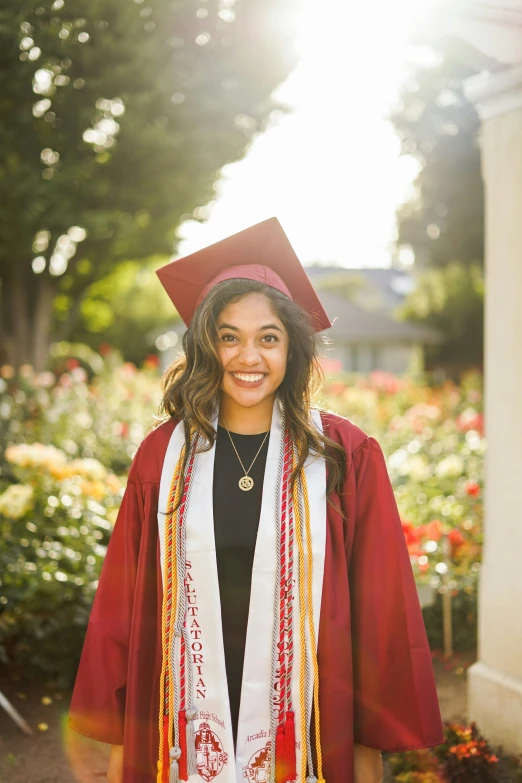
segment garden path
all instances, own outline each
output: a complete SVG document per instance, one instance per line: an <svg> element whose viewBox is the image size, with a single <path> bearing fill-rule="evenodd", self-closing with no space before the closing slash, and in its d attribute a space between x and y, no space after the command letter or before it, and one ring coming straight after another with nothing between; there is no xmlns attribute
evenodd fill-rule
<svg viewBox="0 0 522 783"><path fill-rule="evenodd" d="M108 746L88 739L66 730L66 721L69 693L37 684L28 684L0 679L0 687L35 731L33 737L24 735L4 712L0 710L0 783L104 783L107 766ZM474 660L474 655L469 653L455 656L449 664L435 658L434 666L442 715L444 719L464 722L466 718L466 669Z"/></svg>

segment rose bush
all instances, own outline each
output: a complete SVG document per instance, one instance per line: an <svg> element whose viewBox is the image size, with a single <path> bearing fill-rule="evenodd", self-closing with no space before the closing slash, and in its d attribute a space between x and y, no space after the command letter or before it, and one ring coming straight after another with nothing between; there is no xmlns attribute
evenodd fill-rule
<svg viewBox="0 0 522 783"><path fill-rule="evenodd" d="M17 379L10 367L0 367L0 602L0 659L27 674L42 673L69 685L74 675L99 574L125 483L125 475L139 443L153 425L159 399L159 380L153 363L141 372L110 351L104 358L92 357L99 374L93 376L77 358L64 359L54 372L34 373L31 367L24 367Z"/></svg>
<svg viewBox="0 0 522 783"><path fill-rule="evenodd" d="M474 371L464 375L460 386L450 381L438 386L432 386L379 371L365 376L336 377L328 381L323 391L323 401L326 407L346 416L378 439L384 451L416 580L429 585L437 592L435 604L423 610L431 647L442 647L442 595L449 591L453 599L454 649L468 649L476 645L477 607L477 587L482 551L484 458L485 448L483 409L482 376Z"/></svg>
<svg viewBox="0 0 522 783"><path fill-rule="evenodd" d="M122 495L127 470L141 440L154 425L161 395L156 359L152 356L139 371L104 345L103 355L62 345L55 348L53 372L36 373L26 365L16 378L11 367L0 367L0 656L12 665L71 679L75 670L103 556ZM441 647L441 597L448 590L453 597L456 650L474 645L476 634L476 586L480 565L482 538L482 499L484 448L481 377L469 374L459 387L452 383L432 387L380 372L366 376L337 376L326 383L320 403L347 417L379 440L385 453L415 576L437 591L438 601L423 611L432 647Z"/></svg>

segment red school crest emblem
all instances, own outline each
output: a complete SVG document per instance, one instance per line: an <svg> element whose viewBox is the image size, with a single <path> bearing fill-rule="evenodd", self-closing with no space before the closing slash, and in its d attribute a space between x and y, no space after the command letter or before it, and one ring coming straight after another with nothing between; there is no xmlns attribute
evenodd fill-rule
<svg viewBox="0 0 522 783"><path fill-rule="evenodd" d="M203 722L200 725L198 730L195 735L195 746L196 752L197 774L206 782L213 780L221 771L228 761L228 754L224 752L222 744L219 738L210 728L209 723Z"/></svg>
<svg viewBox="0 0 522 783"><path fill-rule="evenodd" d="M270 742L267 742L265 746L253 754L247 765L243 767L243 777L250 783L265 783L269 780L270 764Z"/></svg>

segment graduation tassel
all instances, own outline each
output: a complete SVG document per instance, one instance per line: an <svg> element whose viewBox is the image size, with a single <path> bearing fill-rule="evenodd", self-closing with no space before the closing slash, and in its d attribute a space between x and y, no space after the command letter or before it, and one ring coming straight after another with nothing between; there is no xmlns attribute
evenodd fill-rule
<svg viewBox="0 0 522 783"><path fill-rule="evenodd" d="M195 743L194 720L197 714L197 710L193 708L186 710L186 718L187 722L186 727L187 764L187 771L189 776L197 774L197 764Z"/></svg>
<svg viewBox="0 0 522 783"><path fill-rule="evenodd" d="M169 777L169 783L179 783L179 760L181 755L181 751L179 747L175 747L170 749L170 760Z"/></svg>
<svg viewBox="0 0 522 783"><path fill-rule="evenodd" d="M276 783L287 783L288 778L286 772L287 768L285 755L285 736L283 724L280 724L277 729L275 751L275 779Z"/></svg>
<svg viewBox="0 0 522 783"><path fill-rule="evenodd" d="M294 712L290 710L286 712L285 733L284 739L285 741L285 755L286 777L286 781L295 781L297 776L296 765L296 752L295 729L295 719Z"/></svg>
<svg viewBox="0 0 522 783"><path fill-rule="evenodd" d="M188 780L187 766L186 727L187 722L185 710L180 710L178 714L178 724L180 756L178 764L179 768L179 779L184 781Z"/></svg>

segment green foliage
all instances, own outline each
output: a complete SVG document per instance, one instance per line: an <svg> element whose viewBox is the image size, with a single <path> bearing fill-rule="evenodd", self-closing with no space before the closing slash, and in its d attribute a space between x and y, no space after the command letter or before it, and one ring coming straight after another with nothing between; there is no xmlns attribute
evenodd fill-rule
<svg viewBox="0 0 522 783"><path fill-rule="evenodd" d="M445 337L441 344L426 346L426 361L427 367L442 360L452 363L467 361L468 365L480 365L483 360L484 332L484 290L485 284L482 266L475 264L465 265L459 262L449 262L445 267L422 271L418 276L415 289L407 298L397 314L400 318L434 328Z"/></svg>
<svg viewBox="0 0 522 783"><path fill-rule="evenodd" d="M166 262L166 258L153 264L130 261L119 264L112 273L91 285L82 303L79 322L72 333L72 338L89 345L94 349L98 348L100 341L106 342L123 354L127 360L139 364L154 349L155 332L171 327L179 318L157 277L154 269Z"/></svg>
<svg viewBox="0 0 522 783"><path fill-rule="evenodd" d="M438 388L406 378L397 378L387 373L375 372L366 377L334 378L324 388L322 401L327 408L346 416L379 441L384 451L416 580L436 590L435 605L423 609L431 649L442 648L442 594L450 590L452 597L455 651L473 649L476 645L477 623L477 584L482 552L484 456L485 448L482 402L481 376L475 372L465 375L460 386L450 381Z"/></svg>
<svg viewBox="0 0 522 783"><path fill-rule="evenodd" d="M25 673L39 671L58 679L63 684L69 684L81 652L81 642L120 497L120 483L97 460L67 460L65 453L51 447L22 445L7 448L3 480L11 482L0 496L0 658L7 663L14 663Z"/></svg>
<svg viewBox="0 0 522 783"><path fill-rule="evenodd" d="M113 350L102 359L84 346L58 345L52 360L57 373L35 373L26 365L16 378L9 367L3 367L0 379L0 443L8 445L0 450L0 659L18 668L25 675L44 674L70 686L74 677L100 569L125 482L113 473L126 473L132 457L145 434L152 428L160 396L159 379L153 369L137 371L135 365L124 363ZM90 385L86 382L94 367L98 373Z"/></svg>
<svg viewBox="0 0 522 783"><path fill-rule="evenodd" d="M243 0L230 9L213 0L201 7L192 0L149 0L145 3L122 0L58 0L41 5L25 0L4 4L0 12L0 198L0 233L3 239L0 251L0 351L13 363L31 362L44 369L50 335L64 337L74 322L87 286L113 269L114 262L171 253L175 240L175 229L183 217L202 219L221 166L242 156L254 136L264 128L276 104L269 96L290 70L295 55L288 43L287 11L291 2ZM54 297L59 294L60 329L51 318Z"/></svg>
<svg viewBox="0 0 522 783"><path fill-rule="evenodd" d="M10 444L6 452L0 452L0 644L5 659L29 673L63 674L66 679L74 674L99 569L124 484L124 476L140 442L154 424L161 395L159 377L152 365L140 371L107 347L103 357L84 346L58 344L53 355L54 372L36 373L26 365L16 377L11 366L0 367L0 444ZM455 649L467 649L476 643L476 586L481 556L482 532L483 438L481 377L469 374L459 387L449 381L439 388L377 372L364 379L334 378L324 387L323 406L341 413L379 440L385 452L416 580L429 584L439 594L435 606L424 610L431 647L441 647L440 595L450 589L453 597Z"/></svg>
<svg viewBox="0 0 522 783"><path fill-rule="evenodd" d="M451 611L452 615L452 632L453 650L461 652L475 650L477 645L478 621L478 571L472 571L465 584L459 584L459 589L452 591ZM423 607L423 617L429 644L432 650L442 650L444 646L443 633L443 608L442 594L437 592L434 605Z"/></svg>
<svg viewBox="0 0 522 783"><path fill-rule="evenodd" d="M394 781L402 783L519 783L522 779L522 756L517 757L508 755L503 752L501 745L495 754L473 721L470 725L464 725L444 720L444 742L428 750L410 751L390 755L388 760Z"/></svg>
<svg viewBox="0 0 522 783"><path fill-rule="evenodd" d="M402 153L415 157L421 168L415 183L415 194L397 211L398 245L412 247L417 265L441 267L457 259L465 265L483 262L484 200L480 166L480 152L477 141L480 120L474 107L464 95L463 81L473 73L448 47L440 56L438 64L416 67L402 89L399 102L390 118L402 142Z"/></svg>
<svg viewBox="0 0 522 783"><path fill-rule="evenodd" d="M428 750L422 750L420 751L408 751L398 754L390 754L388 758L389 766L393 776L393 780L397 783L442 783L443 779L440 775L439 765L436 757Z"/></svg>
<svg viewBox="0 0 522 783"><path fill-rule="evenodd" d="M402 152L415 158L420 165L413 196L397 210L397 246L413 250L416 269L425 274L418 274L418 285L399 315L405 319L437 329L443 336L443 342L426 347L426 367L446 366L449 371L483 364L483 280L481 272L484 254L484 196L477 137L480 123L476 110L464 95L463 81L473 73L447 46L436 65L416 67L402 89L400 100L391 118L402 144Z"/></svg>

